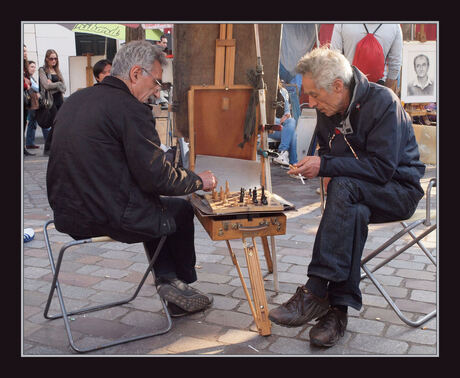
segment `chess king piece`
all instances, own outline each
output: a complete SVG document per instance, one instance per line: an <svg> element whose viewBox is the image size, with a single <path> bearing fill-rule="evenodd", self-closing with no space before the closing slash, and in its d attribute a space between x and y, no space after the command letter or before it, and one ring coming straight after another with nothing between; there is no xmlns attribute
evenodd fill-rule
<svg viewBox="0 0 460 378"><path fill-rule="evenodd" d="M253 198L252 196L253 202L254 204L258 204L257 195L257 189L255 186L253 192L252 190L252 194Z"/></svg>
<svg viewBox="0 0 460 378"><path fill-rule="evenodd" d="M268 205L267 197L266 197L264 189L264 186L262 186L262 188L261 201L262 205Z"/></svg>

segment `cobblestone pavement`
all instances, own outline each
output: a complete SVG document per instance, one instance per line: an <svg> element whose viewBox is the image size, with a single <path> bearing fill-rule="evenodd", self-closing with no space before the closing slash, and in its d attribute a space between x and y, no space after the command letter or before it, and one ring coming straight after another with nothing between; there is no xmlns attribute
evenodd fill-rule
<svg viewBox="0 0 460 378"><path fill-rule="evenodd" d="M271 336L260 336L257 332L241 283L224 242L215 242L210 239L200 223L196 220L196 240L198 281L191 285L214 296L214 305L205 311L181 318L174 319L171 331L166 334L89 353L95 355L210 355L259 356L378 355L438 356L437 316L418 328L409 327L399 319L368 279L362 281L363 307L359 312L350 308L348 328L336 346L326 349L309 346L309 332L313 322L297 328L287 328L272 324ZM53 216L47 200L45 178L48 158L42 154L43 144L34 156L24 156L23 193L24 228L31 227L36 231L34 240L24 244L22 255L23 269L23 317L22 352L23 356L42 355L72 355L62 319L46 320L43 314L50 287L52 276L44 240L43 224ZM142 244L125 244L115 242L88 244L65 254L60 281L69 311L80 306L128 297L147 266ZM295 204L297 211L288 213L287 234L276 237L278 270L280 293L274 291L273 276L267 272L261 244L258 246L267 297L270 309L286 301L306 279L306 272L321 214L319 195L315 192L319 185L318 179L307 180L305 185L287 175L285 170L275 165L272 169L273 191ZM124 306L70 318L77 345L84 347L122 335L137 335L152 327L160 327L166 322L150 274L137 299ZM437 298L437 270L415 245L378 271L378 276L406 315L415 318L436 308ZM370 225L365 255L401 228L399 223ZM232 240L232 246L241 266L246 283L250 286L242 244ZM72 238L50 229L50 240L56 258L61 245ZM435 231L423 242L436 257L436 234ZM429 166L422 182L425 190L430 178L436 176L436 166ZM56 295L51 305L51 313L60 311ZM432 208L436 211L436 187L432 192ZM424 198L418 208L425 209Z"/></svg>

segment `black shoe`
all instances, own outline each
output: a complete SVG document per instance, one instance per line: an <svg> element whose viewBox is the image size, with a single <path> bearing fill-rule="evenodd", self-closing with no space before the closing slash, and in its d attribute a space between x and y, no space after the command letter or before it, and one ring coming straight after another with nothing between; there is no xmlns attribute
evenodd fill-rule
<svg viewBox="0 0 460 378"><path fill-rule="evenodd" d="M195 311L189 312L191 311L187 311L174 304L175 303L168 302L167 305L168 310L171 317L174 318L190 315L202 310Z"/></svg>
<svg viewBox="0 0 460 378"><path fill-rule="evenodd" d="M319 319L319 322L311 328L309 335L310 335L310 343L317 346L326 347L330 347L336 344L339 338L343 336L347 326L347 313L341 311L334 307L331 307L327 313Z"/></svg>
<svg viewBox="0 0 460 378"><path fill-rule="evenodd" d="M192 287L177 278L169 279L158 277L155 283L159 295L170 304L173 304L190 313L203 310L211 304L213 300L212 296L207 295Z"/></svg>
<svg viewBox="0 0 460 378"><path fill-rule="evenodd" d="M300 326L316 318L319 318L327 312L329 307L329 302L327 298L323 299L316 296L309 292L305 286L301 286L297 288L296 294L286 302L269 312L269 319L278 324L283 326L292 327Z"/></svg>
<svg viewBox="0 0 460 378"><path fill-rule="evenodd" d="M34 156L36 155L29 152L24 148L24 155L27 156Z"/></svg>
<svg viewBox="0 0 460 378"><path fill-rule="evenodd" d="M26 148L29 149L39 149L40 147L36 145L27 145Z"/></svg>

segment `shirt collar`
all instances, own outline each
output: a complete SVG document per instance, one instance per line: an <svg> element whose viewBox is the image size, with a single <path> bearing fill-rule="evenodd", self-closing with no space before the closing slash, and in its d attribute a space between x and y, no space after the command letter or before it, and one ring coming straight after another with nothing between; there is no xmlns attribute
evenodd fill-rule
<svg viewBox="0 0 460 378"><path fill-rule="evenodd" d="M424 89L428 86L433 84L431 80L430 79L429 77L425 85L422 86L418 81L419 80L414 81L413 85L414 87L418 87L423 90Z"/></svg>

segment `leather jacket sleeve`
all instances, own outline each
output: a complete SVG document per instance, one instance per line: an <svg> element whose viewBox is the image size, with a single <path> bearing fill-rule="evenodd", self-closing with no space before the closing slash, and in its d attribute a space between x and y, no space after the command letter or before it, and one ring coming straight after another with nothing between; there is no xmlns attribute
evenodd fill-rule
<svg viewBox="0 0 460 378"><path fill-rule="evenodd" d="M143 191L153 193L159 195L176 196L189 194L203 188L203 184L201 178L193 172L187 169L181 168L175 168L170 162L166 160L164 152L160 147L160 140L155 128L155 122L149 107L139 103L138 109L130 113L129 119L125 119L125 125L123 133L124 146L130 171ZM137 127L132 127L134 123Z"/></svg>

